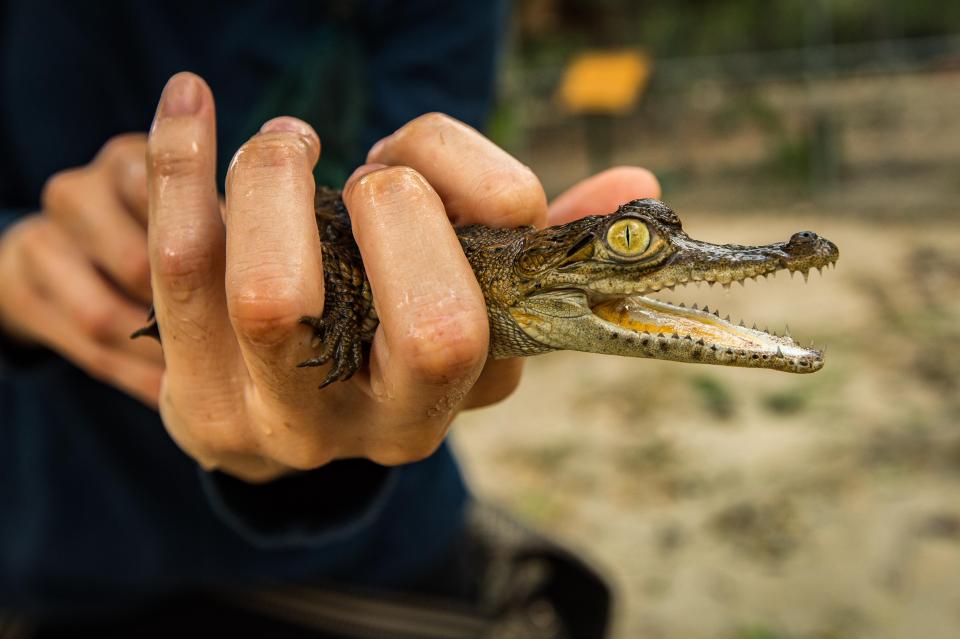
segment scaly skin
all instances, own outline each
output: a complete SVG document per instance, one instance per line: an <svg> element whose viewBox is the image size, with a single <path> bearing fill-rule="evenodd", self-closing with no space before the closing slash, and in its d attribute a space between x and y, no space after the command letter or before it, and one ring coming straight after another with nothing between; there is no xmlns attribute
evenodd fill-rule
<svg viewBox="0 0 960 639"><path fill-rule="evenodd" d="M815 372L823 366L822 352L800 347L792 338L734 324L705 308L677 306L648 297L650 293L690 282L730 283L783 270L806 272L834 264L839 255L836 245L810 232L795 233L789 241L763 246L716 245L693 240L684 233L678 216L662 202L648 199L629 202L610 215L589 217L563 225L540 230L530 227L498 229L474 225L456 231L485 297L490 325L490 356L496 358L521 357L561 349L688 362L764 368L799 373ZM369 345L378 324L372 293L339 191L320 187L317 194L316 213L324 265L325 297L323 316L301 319L313 328L318 355L299 366L333 365L321 386L350 378L362 364L365 345ZM159 336L155 323L136 333Z"/></svg>

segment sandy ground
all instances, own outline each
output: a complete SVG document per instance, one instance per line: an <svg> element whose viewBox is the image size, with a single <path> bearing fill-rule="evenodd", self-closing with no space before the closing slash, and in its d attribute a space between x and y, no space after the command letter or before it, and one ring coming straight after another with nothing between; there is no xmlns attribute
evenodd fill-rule
<svg viewBox="0 0 960 639"><path fill-rule="evenodd" d="M568 353L532 358L519 391L500 405L460 416L452 437L475 491L584 553L609 577L619 595L615 636L760 639L872 637L946 639L960 636L960 272L960 219L879 221L818 215L714 216L684 214L685 226L692 236L711 241L771 243L807 227L835 241L842 251L837 269L804 281L787 275L732 290L687 288L671 294L673 300L704 303L763 326L788 327L794 336L828 346L826 367L814 375L799 375Z"/></svg>

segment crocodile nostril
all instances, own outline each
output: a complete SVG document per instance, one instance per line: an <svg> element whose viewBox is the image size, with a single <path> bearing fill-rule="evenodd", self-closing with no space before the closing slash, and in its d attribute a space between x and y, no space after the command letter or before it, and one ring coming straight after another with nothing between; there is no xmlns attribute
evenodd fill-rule
<svg viewBox="0 0 960 639"><path fill-rule="evenodd" d="M790 239L790 243L805 243L814 241L818 239L818 237L816 233L809 231L802 231L794 234Z"/></svg>

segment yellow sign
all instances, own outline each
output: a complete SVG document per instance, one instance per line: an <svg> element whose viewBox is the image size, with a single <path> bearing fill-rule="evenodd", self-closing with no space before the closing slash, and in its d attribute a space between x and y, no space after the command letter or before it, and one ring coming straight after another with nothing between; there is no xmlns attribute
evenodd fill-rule
<svg viewBox="0 0 960 639"><path fill-rule="evenodd" d="M652 69L652 61L646 53L637 51L620 51L616 52L586 52L575 57L566 68L560 90L560 99L566 108L575 113L593 113L612 114L625 113L632 109L646 88Z"/></svg>

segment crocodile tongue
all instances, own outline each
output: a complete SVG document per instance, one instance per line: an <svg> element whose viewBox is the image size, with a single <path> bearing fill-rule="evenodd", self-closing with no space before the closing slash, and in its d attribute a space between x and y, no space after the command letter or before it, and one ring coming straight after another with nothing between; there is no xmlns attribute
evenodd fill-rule
<svg viewBox="0 0 960 639"><path fill-rule="evenodd" d="M692 361L764 368L803 373L819 370L823 364L822 353L816 350L803 348L788 336L780 336L757 329L734 324L707 309L687 308L647 297L636 295L610 298L593 305L591 309L594 315L604 321L637 335L645 336L665 351L681 351Z"/></svg>

